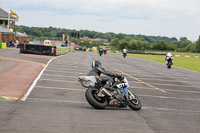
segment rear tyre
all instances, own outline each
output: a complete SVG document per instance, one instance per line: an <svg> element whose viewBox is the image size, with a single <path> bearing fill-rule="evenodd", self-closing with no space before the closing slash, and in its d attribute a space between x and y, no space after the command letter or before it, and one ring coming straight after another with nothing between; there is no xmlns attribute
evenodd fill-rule
<svg viewBox="0 0 200 133"><path fill-rule="evenodd" d="M134 94L135 98L136 99L133 99L129 100L129 105L128 105L131 109L136 110L140 110L142 106L142 105L139 98Z"/></svg>
<svg viewBox="0 0 200 133"><path fill-rule="evenodd" d="M90 105L96 109L105 109L108 103L107 99L104 97L98 97L97 95L99 91L97 88L88 88L85 93L86 100L87 100Z"/></svg>

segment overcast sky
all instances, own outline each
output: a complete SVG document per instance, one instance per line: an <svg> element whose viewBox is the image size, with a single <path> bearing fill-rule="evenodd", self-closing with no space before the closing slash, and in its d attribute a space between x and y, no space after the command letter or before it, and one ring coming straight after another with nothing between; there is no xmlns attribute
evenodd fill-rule
<svg viewBox="0 0 200 133"><path fill-rule="evenodd" d="M70 29L81 30L91 30L105 33L106 32L112 32L117 33L150 35L155 36L160 36L175 37L178 39L181 37L186 37L192 41L196 41L200 34L200 0L0 0L0 7L7 11L12 10L18 14L20 20L15 24L20 25L31 26L46 27L53 26L53 27Z"/></svg>

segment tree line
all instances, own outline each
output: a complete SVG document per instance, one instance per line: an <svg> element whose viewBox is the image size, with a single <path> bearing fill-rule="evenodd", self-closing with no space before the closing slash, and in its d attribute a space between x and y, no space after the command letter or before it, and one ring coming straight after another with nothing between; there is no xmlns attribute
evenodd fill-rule
<svg viewBox="0 0 200 133"><path fill-rule="evenodd" d="M31 41L35 39L36 40L47 40L45 39L54 40L60 40L61 42L63 34L67 34L71 36L74 32L78 32L80 37L82 37L86 36L90 38L98 38L107 39L110 43L98 42L85 41L78 39L80 38L70 37L70 41L75 43L78 45L86 47L94 47L94 46L98 47L102 45L107 45L112 46L113 50L121 50L125 48L131 51L134 50L148 50L169 51L190 52L200 52L200 37L196 42L192 42L185 37L181 37L179 40L174 37L170 38L169 37L153 36L138 35L118 33L118 34L111 32L104 33L100 32L85 30L80 30L80 31L68 29L51 27L36 27L20 26L16 25L16 31L25 33L24 32L29 35L29 40Z"/></svg>

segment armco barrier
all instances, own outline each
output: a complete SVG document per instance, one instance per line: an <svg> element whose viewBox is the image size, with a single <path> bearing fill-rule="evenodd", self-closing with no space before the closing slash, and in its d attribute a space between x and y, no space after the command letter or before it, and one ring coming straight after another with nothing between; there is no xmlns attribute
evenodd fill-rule
<svg viewBox="0 0 200 133"><path fill-rule="evenodd" d="M55 56L59 55L66 54L74 48L63 47L49 46L38 45L26 44L22 44L24 45L20 45L20 53L27 53L32 54L47 55Z"/></svg>
<svg viewBox="0 0 200 133"><path fill-rule="evenodd" d="M38 45L26 44L22 44L24 45L20 45L20 53L26 53L33 54L48 55L56 55L56 47L48 46Z"/></svg>

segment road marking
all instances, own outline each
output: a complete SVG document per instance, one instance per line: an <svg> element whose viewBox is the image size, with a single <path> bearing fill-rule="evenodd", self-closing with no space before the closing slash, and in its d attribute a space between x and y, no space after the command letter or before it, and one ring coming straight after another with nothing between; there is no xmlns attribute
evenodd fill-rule
<svg viewBox="0 0 200 133"><path fill-rule="evenodd" d="M149 79L151 78L147 78L141 77L140 79L146 80L150 80L150 82L153 81L163 81L176 82L184 82L182 83L186 82L190 82L191 84L191 82L195 83L199 83L199 81L191 81L187 80L183 81L181 81L183 80L179 81L173 79L169 80L165 79L162 79L158 78L160 79L156 78L151 79L153 78ZM188 79L188 78L187 77L187 79Z"/></svg>
<svg viewBox="0 0 200 133"><path fill-rule="evenodd" d="M48 79L39 79L42 80L50 81L61 82L69 82L74 83L78 83L80 82L70 81L64 80L60 80Z"/></svg>
<svg viewBox="0 0 200 133"><path fill-rule="evenodd" d="M192 88L196 88L200 89L199 86L190 86L182 85L168 84L154 83L150 83L153 84L159 85L170 86L174 86L185 87ZM140 82L128 81L130 82L134 82L136 85L137 83L140 84L142 83Z"/></svg>
<svg viewBox="0 0 200 133"><path fill-rule="evenodd" d="M198 76L200 75L194 74L189 74L185 75L181 73L176 73L178 74L174 75L175 74L170 72L168 73L161 73L163 74L159 73L157 73L153 72L155 73L145 72L147 71L142 72L141 70L137 71L127 71L127 70L124 72L128 73L132 74L131 73L135 74L139 74L152 75L166 76L181 76L181 77L190 76L191 77Z"/></svg>
<svg viewBox="0 0 200 133"><path fill-rule="evenodd" d="M160 77L171 76L175 78L175 77L177 78L186 79L197 78L200 76L196 75L176 75L170 74L166 75L168 74L164 75L166 74L161 75L157 75L154 73L155 74L145 73L136 73L132 72L128 74L141 75L141 74L145 75L145 77L149 76L154 77Z"/></svg>
<svg viewBox="0 0 200 133"><path fill-rule="evenodd" d="M12 58L4 57L0 57L0 59L10 60L13 61L22 62L31 63L43 65L44 68L45 64L43 63L31 61L27 60L23 60Z"/></svg>
<svg viewBox="0 0 200 133"><path fill-rule="evenodd" d="M88 71L77 69L62 69L58 68L52 69L53 68L48 68L48 72L49 70L54 71L58 70L63 71L69 71L82 72L86 72L84 73L88 72Z"/></svg>
<svg viewBox="0 0 200 133"><path fill-rule="evenodd" d="M69 62L65 62L70 64L67 65L70 66L75 66L79 65L84 66L88 67L88 65L86 66L85 63L79 63ZM66 66L66 64L62 63L52 63L52 65L59 65L60 66L61 65Z"/></svg>
<svg viewBox="0 0 200 133"><path fill-rule="evenodd" d="M161 96L147 95L141 95L137 94L138 96L145 97L151 97L165 99L171 99L184 100L198 101L200 101L200 99L197 99L185 98L171 97Z"/></svg>
<svg viewBox="0 0 200 133"><path fill-rule="evenodd" d="M66 76L60 75L48 74L44 74L41 76L45 76L56 77L64 77L75 78L79 78L76 76ZM160 81L167 81L178 82L173 80L169 80L155 79L151 79L151 80L155 81L153 80ZM139 83L141 82L136 82L128 80L130 81L129 82ZM190 82L188 81L177 81L180 82ZM139 78L142 79L148 79L150 78ZM195 83L200 83L198 82L192 81ZM170 85L172 84L168 84L166 85ZM162 85L161 83L160 85ZM164 90L164 89L163 88L163 90Z"/></svg>
<svg viewBox="0 0 200 133"><path fill-rule="evenodd" d="M162 92L166 93L167 92L163 90L154 86L147 83L132 76L118 69L114 68L113 69L124 74L125 75L126 75L136 80L137 81L138 81L144 84L153 88Z"/></svg>
<svg viewBox="0 0 200 133"><path fill-rule="evenodd" d="M80 69L78 70L83 69L90 69L92 68L84 67L79 67L75 66L77 67L73 66L59 66L55 65L57 66L51 65L47 68L59 68L57 67L64 69L70 69L71 68L76 69Z"/></svg>
<svg viewBox="0 0 200 133"><path fill-rule="evenodd" d="M64 90L77 91L86 91L82 89L78 89L68 88L63 88L55 87L41 86L35 86L35 88L48 88L53 89Z"/></svg>
<svg viewBox="0 0 200 133"><path fill-rule="evenodd" d="M28 99L37 101L41 101L56 102L69 103L84 104L89 104L86 102L78 101L74 101L62 100L48 99L34 98L28 98ZM148 107L142 107L142 109L147 110L148 109L157 110L172 111L180 111L192 113L200 113L200 111L198 110L186 110L176 109L162 108L154 107L150 107L146 106Z"/></svg>
<svg viewBox="0 0 200 133"><path fill-rule="evenodd" d="M43 73L51 62L55 59L59 57L60 57L62 56L60 56L59 56L55 57L49 60L47 64L41 71L37 77L33 82L26 93L25 94L21 99L21 101L26 101L27 97L28 97L35 86L42 75ZM65 55L61 55L63 56Z"/></svg>
<svg viewBox="0 0 200 133"><path fill-rule="evenodd" d="M71 101L61 100L47 99L33 98L29 98L27 99L33 100L46 101L59 102L73 103L77 103L84 104L82 103L86 104L88 102L75 101Z"/></svg>
<svg viewBox="0 0 200 133"><path fill-rule="evenodd" d="M73 73L74 74L76 72L71 72L61 71L49 70L44 70L46 71L55 72L68 73ZM80 74L86 74L84 73L77 73Z"/></svg>
<svg viewBox="0 0 200 133"><path fill-rule="evenodd" d="M48 74L44 74L41 76L48 76L52 77L50 76L55 77L64 77L75 78L79 78L76 76L70 76L58 75Z"/></svg>
<svg viewBox="0 0 200 133"><path fill-rule="evenodd" d="M169 91L177 92L188 93L200 93L200 92L196 91L191 91L179 90L165 89L162 90ZM135 89L139 89L137 88L141 89L152 90L156 90L154 88L140 87L131 87L131 88Z"/></svg>
<svg viewBox="0 0 200 133"><path fill-rule="evenodd" d="M194 113L200 113L200 111L198 110L188 110L174 109L163 108L151 107L142 107L142 109L153 109L158 110L171 111L180 111Z"/></svg>
<svg viewBox="0 0 200 133"><path fill-rule="evenodd" d="M86 90L80 89L66 88L53 87L45 86L36 86L34 87L41 88L48 88L57 89L70 90L84 91ZM176 90L167 89L163 89L163 90L168 91L178 92L187 93L200 93L200 92L196 91L190 91ZM152 90L156 90L153 88L139 87L130 87L133 89L141 89ZM64 82L66 81L62 81L60 82ZM74 83L76 83L75 81Z"/></svg>

